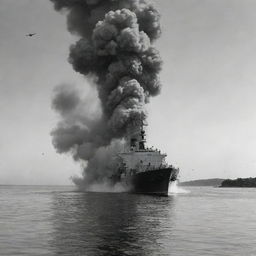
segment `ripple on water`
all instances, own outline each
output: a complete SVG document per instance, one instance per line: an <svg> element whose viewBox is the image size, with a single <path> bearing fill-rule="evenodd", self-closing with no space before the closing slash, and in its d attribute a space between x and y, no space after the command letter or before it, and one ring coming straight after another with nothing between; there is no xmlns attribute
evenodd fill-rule
<svg viewBox="0 0 256 256"><path fill-rule="evenodd" d="M73 187L47 187L5 186L0 188L0 255L10 256L21 255L87 255L170 255L175 256L192 255L228 255L256 255L255 243L256 239L256 209L255 204L256 190L248 189L194 188L175 188L168 197L160 197L137 195L122 193L83 193L75 191Z"/></svg>

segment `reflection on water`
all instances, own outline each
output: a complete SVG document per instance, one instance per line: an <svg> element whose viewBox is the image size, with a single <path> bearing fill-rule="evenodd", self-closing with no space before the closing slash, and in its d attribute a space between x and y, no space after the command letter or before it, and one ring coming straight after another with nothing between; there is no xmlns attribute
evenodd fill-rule
<svg viewBox="0 0 256 256"><path fill-rule="evenodd" d="M53 237L51 245L57 255L164 255L166 247L161 244L160 239L168 236L171 240L171 234L173 222L175 218L173 208L174 202L172 197L166 198L133 195L124 193L119 194L111 193L82 193L71 192L69 193L55 193L53 203Z"/></svg>
<svg viewBox="0 0 256 256"><path fill-rule="evenodd" d="M157 255L180 256L244 256L256 256L256 205L256 190L243 188L201 188L192 187L185 190L191 193L177 193L165 198L121 193L79 193L74 191L74 187L14 186L0 186L0 256L65 256L142 255L153 256Z"/></svg>

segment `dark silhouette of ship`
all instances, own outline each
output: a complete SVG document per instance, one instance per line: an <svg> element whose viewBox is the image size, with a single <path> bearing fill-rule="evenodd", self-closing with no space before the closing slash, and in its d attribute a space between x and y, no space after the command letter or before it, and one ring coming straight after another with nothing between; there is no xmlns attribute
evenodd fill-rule
<svg viewBox="0 0 256 256"><path fill-rule="evenodd" d="M141 128L136 131L132 132L127 140L129 142L124 151L119 153L118 155L120 159L120 166L117 173L111 177L116 181L114 182L120 182L127 186L129 191L135 193L147 194L164 196L168 196L169 183L176 180L179 172L179 169L167 164L165 160L167 155L160 152L160 150L145 147L146 140L145 138L146 136L144 128L144 124L141 124Z"/></svg>

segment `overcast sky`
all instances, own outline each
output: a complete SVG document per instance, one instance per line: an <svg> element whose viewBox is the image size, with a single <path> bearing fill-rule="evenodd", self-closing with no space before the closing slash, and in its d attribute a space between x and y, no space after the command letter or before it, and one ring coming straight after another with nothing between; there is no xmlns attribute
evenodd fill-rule
<svg viewBox="0 0 256 256"><path fill-rule="evenodd" d="M148 126L148 143L168 153L168 162L180 167L181 171L181 181L200 178L230 178L256 176L256 29L256 0L157 0L157 5L161 11L163 34L156 44L165 62L161 76L163 86L162 93L153 99L147 107L149 115ZM0 184L71 184L69 177L80 173L79 163L74 163L69 155L58 155L52 146L50 132L56 125L58 117L51 108L54 87L61 83L71 83L89 92L86 80L72 69L67 60L70 44L76 40L66 29L66 17L53 10L52 4L47 0L0 0L0 123ZM29 38L24 34L36 32L36 36Z"/></svg>

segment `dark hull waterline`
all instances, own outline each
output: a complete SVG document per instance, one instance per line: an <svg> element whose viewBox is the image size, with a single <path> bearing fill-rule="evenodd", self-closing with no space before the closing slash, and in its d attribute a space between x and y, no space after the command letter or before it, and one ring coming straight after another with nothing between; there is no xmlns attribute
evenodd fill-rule
<svg viewBox="0 0 256 256"><path fill-rule="evenodd" d="M164 169L159 169L147 171L135 174L132 178L131 181L132 188L130 192L134 193L143 194L153 195L164 196L168 196L168 192L170 180L172 180L175 175L175 169L169 168L162 168Z"/></svg>

